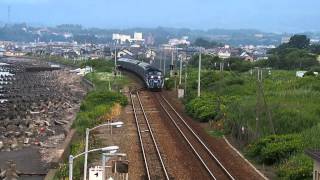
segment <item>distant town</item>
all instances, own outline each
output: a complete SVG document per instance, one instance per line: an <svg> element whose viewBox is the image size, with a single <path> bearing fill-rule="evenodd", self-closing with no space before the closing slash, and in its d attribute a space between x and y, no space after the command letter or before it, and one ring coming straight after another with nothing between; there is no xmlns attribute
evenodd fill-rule
<svg viewBox="0 0 320 180"><path fill-rule="evenodd" d="M108 30L84 29L78 25L62 25L55 28L38 28L30 27L25 24L19 24L15 25L7 25L0 28L0 32L3 31L0 36L0 57L21 56L31 55L34 56L56 56L74 60L92 60L102 58L110 58L115 56L115 51L117 57L128 57L152 62L157 58L166 58L171 56L170 52L173 50L177 53L177 58L182 56L191 57L194 52L199 52L199 46L206 47L203 51L204 54L215 56L225 59L232 57L242 58L247 61L258 61L268 58L267 51L274 48L281 43L287 43L291 36L287 34L279 35L267 33L256 32L252 30L234 30L233 33L225 31L225 35L217 30L214 32L208 32L198 36L195 32L188 30L170 29L161 28L155 29L149 29L149 34L147 29L142 29L144 32L135 31L135 29L129 30L125 33L119 32L119 30ZM310 41L312 43L318 43L320 39L316 34L312 34ZM244 39L239 39L241 34L248 36ZM248 44L240 44L244 42Z"/></svg>

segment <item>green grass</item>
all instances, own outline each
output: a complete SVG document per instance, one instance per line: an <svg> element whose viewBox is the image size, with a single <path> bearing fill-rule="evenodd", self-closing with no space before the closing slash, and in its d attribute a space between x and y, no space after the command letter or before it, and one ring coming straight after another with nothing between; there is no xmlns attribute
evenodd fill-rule
<svg viewBox="0 0 320 180"><path fill-rule="evenodd" d="M264 95L269 111L267 111L265 104L261 100L258 129L256 125L257 107L257 87L256 74L248 72L243 73L227 72L221 72L206 70L202 73L201 85L203 98L197 98L197 69L189 69L188 76L187 95L184 101L189 112L196 119L200 119L204 121L223 119L225 126L224 132L229 134L253 147L256 143L273 134L273 126L277 135L289 136L293 135L293 140L281 142L283 143L266 142L264 150L256 154L256 158L264 159L270 163L280 172L278 174L280 179L300 179L310 178L310 174L305 172L312 171L310 165L311 159L303 155L305 149L320 149L320 77L310 77L299 78L295 77L295 71L272 70L271 75L267 73L263 73L263 85ZM218 98L223 99L218 112L216 106L213 106ZM218 119L211 116L205 116L211 113L216 115L218 113L222 114ZM208 131L210 135L216 136L220 132ZM245 134L240 133L243 126L245 129ZM209 100L212 95L217 97ZM272 121L269 120L269 112ZM302 166L308 164L305 169ZM297 169L296 173L294 169Z"/></svg>
<svg viewBox="0 0 320 180"><path fill-rule="evenodd" d="M224 132L221 130L207 130L207 132L210 136L215 137L219 137L220 138L224 136Z"/></svg>
<svg viewBox="0 0 320 180"><path fill-rule="evenodd" d="M79 138L74 141L71 146L71 154L75 155L83 152L84 148L84 144L83 139L85 132L85 128L91 128L99 124L103 123L100 117L111 111L112 106L117 103L123 106L127 105L127 98L122 94L118 91L128 80L124 77L114 77L111 72L112 72L112 65L105 60L97 60L84 65L90 65L97 68L94 72L86 75L86 78L92 82L95 86L95 90L89 92L81 104L80 109L74 122L73 126L77 131ZM80 179L82 171L84 159L81 157L74 162L74 179ZM59 169L58 173L56 175L56 179L62 179L68 176L68 171L66 164L62 164ZM109 81L111 81L110 83L111 91L109 88ZM90 145L96 146L96 144L92 144Z"/></svg>

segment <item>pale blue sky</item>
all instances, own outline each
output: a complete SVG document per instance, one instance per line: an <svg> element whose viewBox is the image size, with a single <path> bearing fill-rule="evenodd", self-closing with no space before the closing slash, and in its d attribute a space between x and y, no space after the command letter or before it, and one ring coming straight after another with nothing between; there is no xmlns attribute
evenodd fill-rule
<svg viewBox="0 0 320 180"><path fill-rule="evenodd" d="M140 27L156 27L160 26L173 27L183 27L195 29L224 28L230 29L249 28L253 28L269 32L283 32L320 31L320 0L111 0L10 0L0 0L0 21L7 22L7 6L11 5L11 22L23 22L47 25L53 25L66 23L81 24L87 27L117 28Z"/></svg>

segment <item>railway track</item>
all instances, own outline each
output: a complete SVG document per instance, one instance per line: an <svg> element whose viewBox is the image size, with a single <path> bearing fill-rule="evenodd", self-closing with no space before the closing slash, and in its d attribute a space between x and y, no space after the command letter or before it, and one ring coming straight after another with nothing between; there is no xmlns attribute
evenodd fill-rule
<svg viewBox="0 0 320 180"><path fill-rule="evenodd" d="M159 93L157 93L156 96L159 103L162 108L167 115L178 131L177 132L181 135L193 152L197 158L201 163L203 167L208 173L209 178L216 180L225 179L229 179L233 180L235 179L222 164L218 159L201 139L188 124L184 119L174 108L166 98Z"/></svg>
<svg viewBox="0 0 320 180"><path fill-rule="evenodd" d="M165 165L159 149L159 145L157 143L148 118L144 109L143 104L139 95L139 91L131 91L130 94L132 106L138 133L140 144L142 151L143 159L146 172L146 179L150 180L159 179L164 179L168 180L170 179Z"/></svg>

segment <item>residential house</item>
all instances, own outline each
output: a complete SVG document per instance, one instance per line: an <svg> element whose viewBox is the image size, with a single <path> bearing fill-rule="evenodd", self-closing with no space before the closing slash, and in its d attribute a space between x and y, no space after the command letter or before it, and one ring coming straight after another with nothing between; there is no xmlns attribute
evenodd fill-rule
<svg viewBox="0 0 320 180"><path fill-rule="evenodd" d="M245 59L243 60L253 62L254 60L253 56L251 54L247 52L243 52L240 56L240 58Z"/></svg>
<svg viewBox="0 0 320 180"><path fill-rule="evenodd" d="M145 52L145 56L147 59L154 60L156 56L156 51L152 49L147 49Z"/></svg>
<svg viewBox="0 0 320 180"><path fill-rule="evenodd" d="M320 180L320 150L307 150L306 153L308 155L312 158L314 162L313 175L313 180Z"/></svg>
<svg viewBox="0 0 320 180"><path fill-rule="evenodd" d="M218 52L218 54L219 58L226 59L231 57L231 53L229 49L225 48L221 48Z"/></svg>
<svg viewBox="0 0 320 180"><path fill-rule="evenodd" d="M117 58L125 57L128 58L133 58L134 57L134 53L133 53L128 49L124 48L126 49L123 49L117 52Z"/></svg>
<svg viewBox="0 0 320 180"><path fill-rule="evenodd" d="M255 59L251 56L248 56L243 59L246 61L253 62L254 60Z"/></svg>

